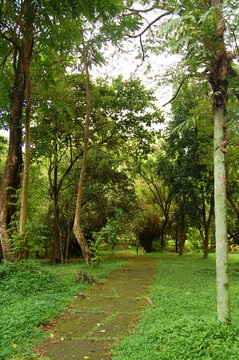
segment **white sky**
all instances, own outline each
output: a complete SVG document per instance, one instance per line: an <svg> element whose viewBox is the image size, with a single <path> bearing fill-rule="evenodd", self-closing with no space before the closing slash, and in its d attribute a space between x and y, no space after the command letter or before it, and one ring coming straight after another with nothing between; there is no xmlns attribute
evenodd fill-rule
<svg viewBox="0 0 239 360"><path fill-rule="evenodd" d="M170 111L171 105L163 106L166 103L173 97L171 84L166 85L163 80L163 76L170 67L177 64L179 60L179 56L177 55L168 56L164 55L151 55L148 59L147 56L143 64L141 59L136 59L136 54L135 49L126 53L121 53L117 52L113 53L108 52L106 56L108 64L102 67L96 67L91 69L90 73L93 78L106 76L114 78L122 74L124 79L128 79L132 76L140 78L147 89L153 89L156 99L156 104L161 110L165 112L166 117L168 117L166 114ZM146 72L148 65L151 65L150 70ZM135 41L136 44L137 39Z"/></svg>

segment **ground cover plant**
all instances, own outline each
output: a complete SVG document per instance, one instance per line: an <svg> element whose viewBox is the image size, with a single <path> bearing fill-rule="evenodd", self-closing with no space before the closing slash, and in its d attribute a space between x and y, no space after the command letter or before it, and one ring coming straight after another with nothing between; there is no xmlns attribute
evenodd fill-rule
<svg viewBox="0 0 239 360"><path fill-rule="evenodd" d="M201 259L199 255L193 254L179 257L175 254L161 254L155 256L159 259L158 269L151 290L150 298L155 307L149 306L137 327L136 332L125 338L121 342L114 350L113 360L140 360L144 359L151 360L192 360L196 359L207 360L230 360L239 358L239 311L238 307L239 287L239 254L233 254L229 255L230 263L230 269L229 273L230 279L231 301L232 323L228 326L223 325L219 326L217 320L215 255L211 254L208 260Z"/></svg>
<svg viewBox="0 0 239 360"><path fill-rule="evenodd" d="M44 332L39 326L44 324L52 320L61 313L77 294L94 285L89 283L77 280L74 272L64 273L65 271L70 269L76 272L80 271L85 272L94 278L96 282L103 282L107 275L118 269L126 263L127 259L107 259L97 266L90 267L78 261L70 262L66 265L59 264L55 265L38 263L31 261L21 261L14 264L5 261L0 267L0 289L1 293L0 304L1 309L0 316L0 360L10 359L21 360L34 358L33 352L33 348L36 343L49 337L49 333Z"/></svg>

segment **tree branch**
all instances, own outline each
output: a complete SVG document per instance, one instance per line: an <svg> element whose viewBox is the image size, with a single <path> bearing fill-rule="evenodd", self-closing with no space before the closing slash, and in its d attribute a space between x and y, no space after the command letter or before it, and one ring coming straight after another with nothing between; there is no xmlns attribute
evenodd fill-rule
<svg viewBox="0 0 239 360"><path fill-rule="evenodd" d="M163 105L163 107L171 103L177 96L180 90L187 78L187 77L183 79L180 84L175 94L168 102Z"/></svg>
<svg viewBox="0 0 239 360"><path fill-rule="evenodd" d="M134 35L126 34L127 37L131 38L135 38L140 37L154 24L159 20L168 15L170 15L173 13L171 12L167 12L163 14L162 14L156 18L146 26L146 28L140 33L136 35Z"/></svg>

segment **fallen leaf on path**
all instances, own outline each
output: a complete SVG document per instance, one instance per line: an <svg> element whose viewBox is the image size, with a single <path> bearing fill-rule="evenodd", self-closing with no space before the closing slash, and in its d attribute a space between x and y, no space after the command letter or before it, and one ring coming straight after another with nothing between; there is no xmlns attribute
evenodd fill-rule
<svg viewBox="0 0 239 360"><path fill-rule="evenodd" d="M155 308L155 306L152 301L149 297L146 297L147 302L154 308Z"/></svg>

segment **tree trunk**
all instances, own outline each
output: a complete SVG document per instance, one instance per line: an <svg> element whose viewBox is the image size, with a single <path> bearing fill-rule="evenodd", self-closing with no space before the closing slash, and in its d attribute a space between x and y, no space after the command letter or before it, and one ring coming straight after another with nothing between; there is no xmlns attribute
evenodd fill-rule
<svg viewBox="0 0 239 360"><path fill-rule="evenodd" d="M10 253L11 247L9 240L9 225L13 219L13 216L15 212L15 206L9 203L14 203L13 195L16 195L16 191L19 187L20 181L20 176L22 161L22 152L21 148L22 134L21 120L24 100L25 84L24 70L23 67L22 60L19 56L15 70L15 80L12 93L10 108L10 129L9 146L7 159L2 180L0 195L0 237L3 255L4 259L12 260L14 256Z"/></svg>
<svg viewBox="0 0 239 360"><path fill-rule="evenodd" d="M54 196L54 227L53 246L53 253L52 260L57 263L62 262L61 255L61 249L60 242L61 244L60 238L61 240L61 235L59 223L59 208L58 201L57 197Z"/></svg>
<svg viewBox="0 0 239 360"><path fill-rule="evenodd" d="M161 250L164 250L165 245L164 236L166 227L168 222L168 219L165 215L165 221L163 223L161 235Z"/></svg>
<svg viewBox="0 0 239 360"><path fill-rule="evenodd" d="M84 180L86 168L87 160L88 142L89 136L90 114L90 104L91 98L90 85L90 81L88 68L87 57L87 53L85 45L84 38L83 30L81 30L83 48L84 64L86 75L86 86L87 98L86 119L85 126L84 143L82 164L81 168L77 194L75 217L73 228L74 233L79 244L86 264L90 264L91 262L89 247L87 242L82 231L80 223L82 204L82 196Z"/></svg>
<svg viewBox="0 0 239 360"><path fill-rule="evenodd" d="M185 230L184 228L185 216L181 216L180 232L179 237L179 256L182 256L183 255L184 247L184 240L185 242L184 235L184 230Z"/></svg>
<svg viewBox="0 0 239 360"><path fill-rule="evenodd" d="M20 12L18 22L12 26L12 36L9 40L15 51L15 58L13 64L15 75L15 79L10 108L10 138L8 155L1 187L0 200L0 236L4 258L13 258L9 255L10 245L7 240L9 237L8 231L10 222L12 221L12 216L15 211L14 207L10 206L11 197L19 186L19 176L22 160L21 144L22 136L22 129L21 122L24 99L25 88L27 92L25 132L26 134L25 162L23 178L23 187L21 205L20 232L24 233L26 220L26 205L28 194L30 159L29 155L30 151L30 118L31 96L30 71L30 67L32 56L34 27L33 22L38 6L38 4L29 0L24 0L20 5ZM18 55L17 67L15 63ZM19 34L17 35L19 25ZM20 34L22 34L22 38L19 37Z"/></svg>
<svg viewBox="0 0 239 360"><path fill-rule="evenodd" d="M204 245L204 249L203 258L206 259L208 258L208 248L209 242L210 224L207 224L206 228L205 229Z"/></svg>
<svg viewBox="0 0 239 360"><path fill-rule="evenodd" d="M226 199L227 201L226 192L226 176L225 153L222 149L222 145L224 141L224 134L225 122L224 109L217 106L215 109L214 124L214 176L215 216L216 238L216 257L217 279L217 302L218 318L219 322L225 323L230 320L229 291L228 272L228 260L227 237L227 227L226 220L227 214ZM224 146L224 151L225 149L225 143Z"/></svg>
<svg viewBox="0 0 239 360"><path fill-rule="evenodd" d="M50 186L52 192L53 206L54 223L53 238L53 251L51 257L52 261L58 263L63 261L61 247L61 234L59 222L59 216L60 212L59 207L59 200L60 190L58 184L58 142L57 144L58 138L58 128L56 128L54 150L55 150L54 155L53 166L51 162L50 165L48 172L48 175ZM53 170L53 179L52 181L51 174Z"/></svg>
<svg viewBox="0 0 239 360"><path fill-rule="evenodd" d="M53 204L54 210L54 226L53 247L53 259L56 263L61 262L61 245L60 247L61 242L60 239L61 235L59 221L59 212L60 214L59 207L59 202L58 204L59 195L57 183L58 181L58 176L57 155L57 144L56 142L55 148L56 154L55 152L54 169L53 192L53 198L54 206Z"/></svg>
<svg viewBox="0 0 239 360"><path fill-rule="evenodd" d="M67 263L68 259L69 251L70 240L72 228L73 224L68 222L67 227L67 234L65 247L64 252L64 263Z"/></svg>
<svg viewBox="0 0 239 360"><path fill-rule="evenodd" d="M202 235L203 236L204 248L203 258L206 259L208 258L208 252L210 229L213 212L214 207L213 194L211 196L210 204L210 208L208 216L208 218L207 220L206 207L204 193L203 187L201 187L202 192L203 206L203 218L204 232L204 236Z"/></svg>
<svg viewBox="0 0 239 360"><path fill-rule="evenodd" d="M215 213L216 243L216 258L217 280L217 305L218 319L220 323L226 323L230 321L229 285L228 278L228 263L227 232L227 225L226 221L227 215L227 200L226 191L227 187L226 170L226 163L225 159L227 142L226 139L226 128L225 121L227 97L227 77L232 57L231 53L227 53L224 41L225 24L223 19L222 4L222 0L211 0L211 6L215 6L215 15L217 35L214 44L214 54L212 57L209 72L209 79L213 89L214 111L214 191Z"/></svg>
<svg viewBox="0 0 239 360"><path fill-rule="evenodd" d="M19 229L19 233L23 235L24 241L22 245L24 247L20 250L21 252L21 257L26 258L26 253L27 241L25 231L25 227L27 219L27 206L29 187L30 165L30 122L31 100L31 84L30 73L31 53L29 58L25 60L24 68L26 83L26 101L25 124L25 157L23 175L22 182L21 201L20 216ZM31 38L31 49L32 50L33 41Z"/></svg>

